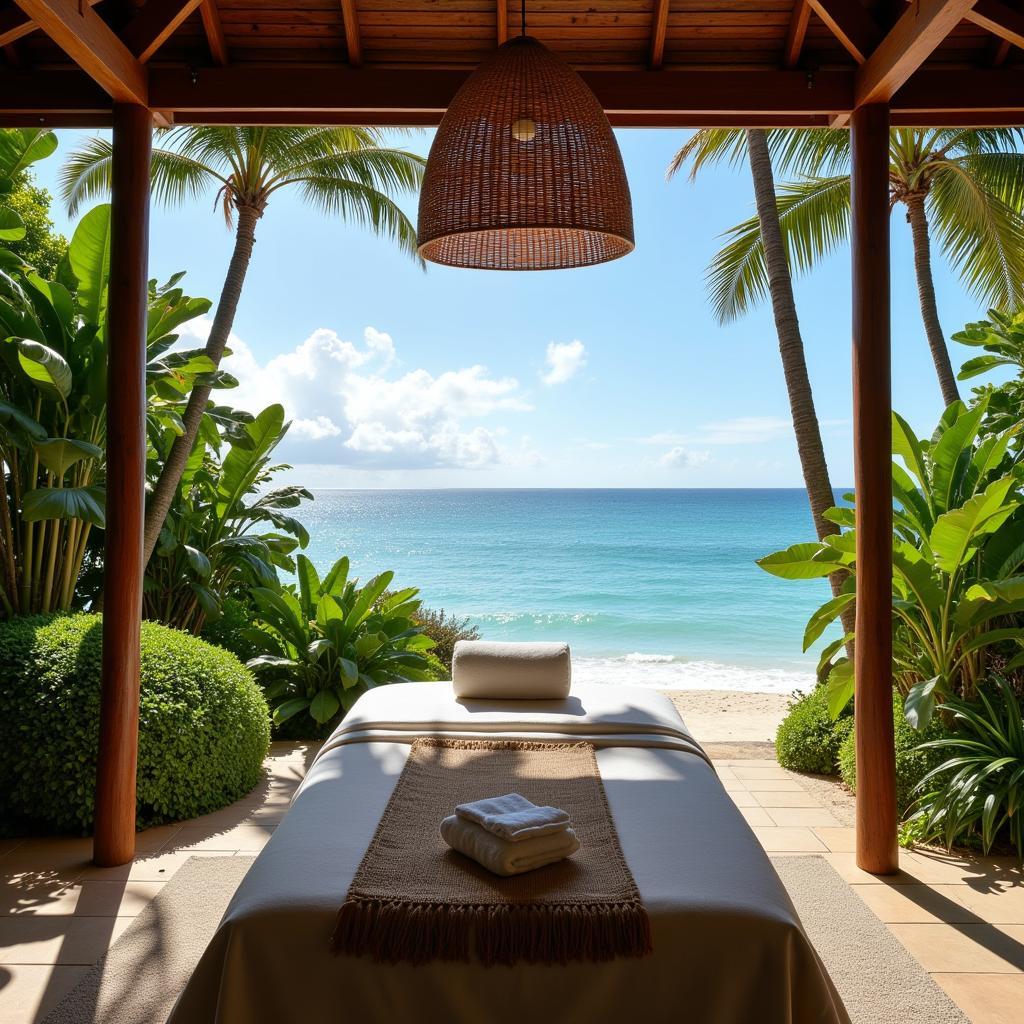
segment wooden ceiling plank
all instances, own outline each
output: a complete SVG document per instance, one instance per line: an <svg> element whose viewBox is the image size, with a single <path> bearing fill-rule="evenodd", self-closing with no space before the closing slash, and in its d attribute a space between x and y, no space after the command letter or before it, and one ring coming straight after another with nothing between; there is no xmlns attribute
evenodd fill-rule
<svg viewBox="0 0 1024 1024"><path fill-rule="evenodd" d="M204 0L199 9L205 35L212 59L219 66L226 66L229 62L229 52L216 0Z"/></svg>
<svg viewBox="0 0 1024 1024"><path fill-rule="evenodd" d="M496 36L498 46L502 45L509 39L508 10L508 0L496 0Z"/></svg>
<svg viewBox="0 0 1024 1024"><path fill-rule="evenodd" d="M974 7L964 16L966 20L992 33L1005 43L1024 48L1024 14L997 0L976 0Z"/></svg>
<svg viewBox="0 0 1024 1024"><path fill-rule="evenodd" d="M341 0L341 4L348 61L349 65L353 67L359 67L362 62L362 47L358 12L356 0Z"/></svg>
<svg viewBox="0 0 1024 1024"><path fill-rule="evenodd" d="M854 96L854 106L888 102L944 40L974 6L975 0L919 0L907 8L869 58L856 72Z"/></svg>
<svg viewBox="0 0 1024 1024"><path fill-rule="evenodd" d="M196 9L202 4L205 0L147 0L146 4L125 28L121 35L122 40L141 63L146 63Z"/></svg>
<svg viewBox="0 0 1024 1024"><path fill-rule="evenodd" d="M663 66L669 14L671 0L656 0L652 17L649 62L650 69L658 70Z"/></svg>
<svg viewBox="0 0 1024 1024"><path fill-rule="evenodd" d="M860 65L864 63L883 37L884 32L865 7L857 0L808 0L809 5L844 48Z"/></svg>
<svg viewBox="0 0 1024 1024"><path fill-rule="evenodd" d="M148 105L147 76L145 68L89 5L80 5L73 0L15 0L18 5L74 62L103 88L115 102Z"/></svg>
<svg viewBox="0 0 1024 1024"><path fill-rule="evenodd" d="M16 41L21 38L38 30L37 24L18 7L12 7L0 13L0 46L5 46ZM90 6L93 6L101 0L87 0Z"/></svg>
<svg viewBox="0 0 1024 1024"><path fill-rule="evenodd" d="M807 31L811 10L808 0L796 0L787 30L783 53L783 67L789 69L796 67L799 63Z"/></svg>

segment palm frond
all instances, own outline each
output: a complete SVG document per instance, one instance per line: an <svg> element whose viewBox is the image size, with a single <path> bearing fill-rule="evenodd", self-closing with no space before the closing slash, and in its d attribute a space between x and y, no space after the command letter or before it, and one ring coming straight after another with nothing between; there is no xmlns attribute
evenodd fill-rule
<svg viewBox="0 0 1024 1024"><path fill-rule="evenodd" d="M847 238L849 230L850 182L848 177L840 175L826 178L810 178L778 186L777 203L780 226L791 270L796 274L803 274L820 258L833 250ZM733 320L747 311L767 294L768 280L759 221L755 215L725 233L729 240L711 261L706 278L714 311L720 322Z"/></svg>
<svg viewBox="0 0 1024 1024"><path fill-rule="evenodd" d="M287 176L274 183L271 191L285 186L294 180L308 178L334 178L353 181L387 192L413 192L421 186L426 161L421 156L399 150L378 148L371 148L330 154L314 158L287 170Z"/></svg>
<svg viewBox="0 0 1024 1024"><path fill-rule="evenodd" d="M672 179L688 161L691 165L689 178L692 182L705 164L714 165L724 162L734 166L744 159L746 151L745 135L743 129L700 129L693 134L674 156L666 172L666 179Z"/></svg>
<svg viewBox="0 0 1024 1024"><path fill-rule="evenodd" d="M415 226L391 197L376 189L357 182L337 178L332 175L318 176L313 175L295 179L291 183L297 185L305 200L329 215L339 215L344 219L371 228L377 233L393 240L403 252L418 259L416 231Z"/></svg>
<svg viewBox="0 0 1024 1024"><path fill-rule="evenodd" d="M947 161L935 174L929 196L929 210L942 251L958 273L967 291L986 305L1015 308L1024 303L1024 218L972 173L973 158Z"/></svg>

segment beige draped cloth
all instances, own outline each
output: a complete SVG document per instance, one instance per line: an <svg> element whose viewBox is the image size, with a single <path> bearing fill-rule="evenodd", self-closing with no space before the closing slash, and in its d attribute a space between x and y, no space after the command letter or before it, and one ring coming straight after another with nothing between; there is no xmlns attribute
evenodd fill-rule
<svg viewBox="0 0 1024 1024"><path fill-rule="evenodd" d="M315 1024L344 1021L387 1024L442 1021L446 1024L518 1024L529 1016L572 1023L688 1020L698 1024L849 1024L849 1019L767 857L668 699L650 690L579 684L565 701L458 702L446 683L383 686L362 698L313 764L288 813L248 874L170 1018L170 1024ZM364 957L333 956L328 949L338 908L346 895L417 735L549 739L554 736L585 737L595 745L597 762L622 850L650 919L653 955L607 962L484 968L480 963L378 964Z"/></svg>

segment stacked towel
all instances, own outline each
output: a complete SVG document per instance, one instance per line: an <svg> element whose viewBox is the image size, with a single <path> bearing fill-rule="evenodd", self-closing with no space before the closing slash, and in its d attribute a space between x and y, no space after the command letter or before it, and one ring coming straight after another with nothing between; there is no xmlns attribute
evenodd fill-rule
<svg viewBox="0 0 1024 1024"><path fill-rule="evenodd" d="M441 836L450 847L471 858L493 873L504 876L516 875L562 860L578 850L580 845L567 813L557 808L537 805L518 794L513 793L456 806L455 814L444 819L441 824Z"/></svg>

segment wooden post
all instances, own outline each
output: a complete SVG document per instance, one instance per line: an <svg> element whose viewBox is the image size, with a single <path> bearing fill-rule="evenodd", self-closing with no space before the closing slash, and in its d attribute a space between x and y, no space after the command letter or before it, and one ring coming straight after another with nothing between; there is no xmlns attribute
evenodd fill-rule
<svg viewBox="0 0 1024 1024"><path fill-rule="evenodd" d="M134 857L143 563L143 537L146 440L145 429L146 400L145 387L149 195L152 114L143 106L123 104L114 105L110 273L108 289L107 449L101 714L95 812L94 862L105 867L127 863Z"/></svg>
<svg viewBox="0 0 1024 1024"><path fill-rule="evenodd" d="M875 104L858 108L852 114L852 266L854 458L857 542L855 675L855 719L857 767L856 858L859 868L878 875L898 871L894 738L892 707L892 594L891 375L890 305L889 114L887 105Z"/></svg>

